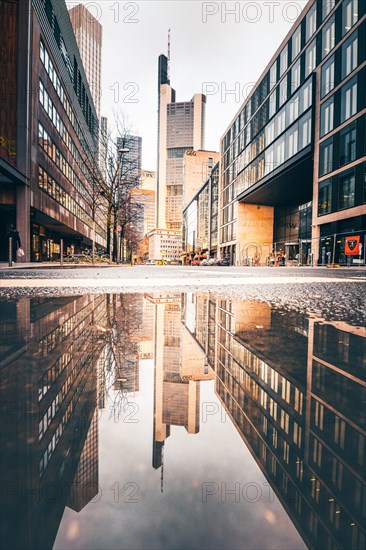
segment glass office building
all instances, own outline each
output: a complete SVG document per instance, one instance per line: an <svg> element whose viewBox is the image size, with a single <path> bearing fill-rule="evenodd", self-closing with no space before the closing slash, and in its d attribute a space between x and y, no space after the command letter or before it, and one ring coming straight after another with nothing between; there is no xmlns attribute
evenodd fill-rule
<svg viewBox="0 0 366 550"><path fill-rule="evenodd" d="M262 74L253 91L243 104L222 138L221 145L220 212L220 254L230 256L232 263L244 263L250 255L259 254L263 266L273 255L283 254L287 260L305 264L346 263L364 263L365 246L361 247L360 255L347 257L345 253L346 236L358 236L362 245L366 237L365 122L365 51L366 3L359 0L310 0L300 16Z"/></svg>

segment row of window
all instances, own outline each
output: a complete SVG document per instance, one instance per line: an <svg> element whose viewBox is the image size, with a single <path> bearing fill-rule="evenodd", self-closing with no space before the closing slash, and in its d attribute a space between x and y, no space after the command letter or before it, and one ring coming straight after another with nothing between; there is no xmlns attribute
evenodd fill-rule
<svg viewBox="0 0 366 550"><path fill-rule="evenodd" d="M358 32L357 30L342 44L341 48L324 63L321 70L321 97L325 97L334 87L358 67Z"/></svg>
<svg viewBox="0 0 366 550"><path fill-rule="evenodd" d="M366 151L357 150L357 143L360 143L365 130L362 126L366 125L364 117L360 117L358 120L353 122L344 128L338 133L332 136L320 144L319 155L319 177L323 176L356 160L360 154L363 155Z"/></svg>
<svg viewBox="0 0 366 550"><path fill-rule="evenodd" d="M331 132L334 128L343 123L358 112L358 75L356 75L347 82L344 86L321 105L320 136L322 137Z"/></svg>
<svg viewBox="0 0 366 550"><path fill-rule="evenodd" d="M68 210L82 220L91 228L93 227L93 220L79 204L50 176L44 172L41 178L40 173L41 167L39 167L39 178L38 183L40 188L51 196L61 204ZM51 159L74 187L81 184L74 171L59 150L43 126L39 123L39 145ZM96 229L100 236L106 239L106 232L96 223Z"/></svg>
<svg viewBox="0 0 366 550"><path fill-rule="evenodd" d="M74 159L77 165L82 171L87 178L89 173L85 173L87 170L85 164L82 160L79 152L74 142L64 124L59 114L42 81L40 81L39 98L41 104L60 136L69 151ZM84 185L82 185L81 181L77 179L76 182L76 188L77 191L85 200L89 205L92 199L91 196Z"/></svg>
<svg viewBox="0 0 366 550"><path fill-rule="evenodd" d="M57 74L56 70L45 45L41 39L40 44L40 59L46 70L52 84L62 104L72 126L83 148L87 149L86 142L80 125L74 112L60 79Z"/></svg>
<svg viewBox="0 0 366 550"><path fill-rule="evenodd" d="M77 61L75 55L73 63L72 62L69 55L61 32L59 23L51 0L45 0L45 10L50 26L53 31L54 37L59 48L60 53L63 59L76 93L79 103L81 107L87 124L92 135L96 129L96 122L93 115L86 89L79 70Z"/></svg>
<svg viewBox="0 0 366 550"><path fill-rule="evenodd" d="M69 422L73 415L82 391L82 389L80 386L75 389L72 399L68 405L60 421L58 426L49 443L39 463L39 477L42 477L52 457L62 435Z"/></svg>
<svg viewBox="0 0 366 550"><path fill-rule="evenodd" d="M61 343L72 333L74 332L74 340L76 340L79 334L77 329L84 329L82 324L85 320L103 300L103 296L98 296L95 301L78 310L76 314L69 318L63 323L55 328L40 340L38 351L42 357L46 357Z"/></svg>
<svg viewBox="0 0 366 550"><path fill-rule="evenodd" d="M75 364L50 404L42 416L39 421L39 441L41 441L46 434L47 430L69 392L78 376L88 364L92 362L92 358L93 350L87 352L87 350L82 350L85 352L81 355L81 359Z"/></svg>
<svg viewBox="0 0 366 550"><path fill-rule="evenodd" d="M355 206L355 176L354 171L350 171L339 177L338 194L338 200L336 200L336 205L335 209L333 208L334 194L332 178L323 181L319 183L318 208L318 215L320 216L330 213L335 210L341 210L353 207Z"/></svg>
<svg viewBox="0 0 366 550"><path fill-rule="evenodd" d="M223 152L226 151L237 135L245 126L268 94L275 86L295 59L316 30L316 3L314 8L310 9L303 21L295 31L293 36L280 53L279 57L272 66L264 79L259 85L226 135L223 142ZM342 5L342 28L339 34L343 36L350 30L359 19L358 8L358 0L343 0ZM322 49L321 54L322 59L332 50L335 45L336 30L334 14L326 23L320 32ZM303 78L305 78L315 69L317 60L316 39L314 39L305 51L304 60ZM287 76L295 86L300 84L300 60L297 60L292 69L291 77ZM280 82L281 91L280 96L280 101L285 102L286 93L282 93L287 87L287 82ZM329 10L319 10L328 15L335 5ZM321 25L320 19L317 27Z"/></svg>

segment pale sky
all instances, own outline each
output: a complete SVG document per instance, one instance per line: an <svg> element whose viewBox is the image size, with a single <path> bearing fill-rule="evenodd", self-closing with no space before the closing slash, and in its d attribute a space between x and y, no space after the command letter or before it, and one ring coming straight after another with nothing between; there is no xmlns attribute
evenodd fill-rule
<svg viewBox="0 0 366 550"><path fill-rule="evenodd" d="M157 134L157 60L161 53L167 54L167 31L171 27L171 85L176 91L176 101L189 101L195 93L207 93L205 149L219 150L220 139L253 84L258 78L308 0L247 0L240 2L203 2L199 0L170 0L162 1L146 0L133 2L110 0L73 0L68 6L83 3L103 25L102 84L102 115L106 115L113 124L113 110L125 113L135 133L142 136L143 161L142 166L146 169L156 169ZM236 90L236 94L225 94L225 90ZM228 12L236 10L236 14Z"/></svg>

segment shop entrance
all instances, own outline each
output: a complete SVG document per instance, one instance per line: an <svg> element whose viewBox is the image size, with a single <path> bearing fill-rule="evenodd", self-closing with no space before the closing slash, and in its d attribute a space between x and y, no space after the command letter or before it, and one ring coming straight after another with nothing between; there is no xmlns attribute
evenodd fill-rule
<svg viewBox="0 0 366 550"><path fill-rule="evenodd" d="M8 261L9 248L9 244L7 236L12 224L16 227L16 218L15 207L2 205L0 209L0 261L3 262Z"/></svg>
<svg viewBox="0 0 366 550"><path fill-rule="evenodd" d="M311 239L304 239L300 241L299 250L299 265L304 265L302 266L311 265Z"/></svg>

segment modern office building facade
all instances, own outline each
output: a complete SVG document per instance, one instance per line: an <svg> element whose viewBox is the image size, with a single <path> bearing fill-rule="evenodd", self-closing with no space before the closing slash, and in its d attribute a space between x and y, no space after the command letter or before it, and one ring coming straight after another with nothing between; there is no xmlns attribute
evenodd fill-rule
<svg viewBox="0 0 366 550"><path fill-rule="evenodd" d="M53 0L7 1L1 3L1 20L10 33L2 37L6 60L4 69L9 78L2 81L4 122L1 126L1 137L3 145L0 152L0 204L1 260L7 259L7 241L6 236L11 224L16 225L19 232L26 260L41 261L60 258L60 238L64 239L65 251L76 251L83 245L87 246L92 244L94 220L96 229L95 240L101 247L106 245L106 236L104 223L96 209L92 182L98 141L98 120L65 2L57 2Z"/></svg>
<svg viewBox="0 0 366 550"><path fill-rule="evenodd" d="M102 26L99 22L87 8L82 4L73 7L69 10L69 14L78 46L90 89L93 99L99 121L100 121L101 105L101 72L102 50L102 42L103 30Z"/></svg>
<svg viewBox="0 0 366 550"><path fill-rule="evenodd" d="M347 256L346 239L356 237L363 245L366 233L365 142L365 15L366 3L359 0L310 0L255 85L221 140L220 217L220 255L229 255L233 263L244 263L250 257L259 255L263 265L270 255L282 252L288 260L298 260L303 264L347 263L349 257L353 263L365 261L365 246L358 255Z"/></svg>
<svg viewBox="0 0 366 550"><path fill-rule="evenodd" d="M182 256L186 264L189 264L195 254L204 254L209 258L217 258L218 228L218 198L219 170L219 162L213 168L210 175L183 211L183 247Z"/></svg>

